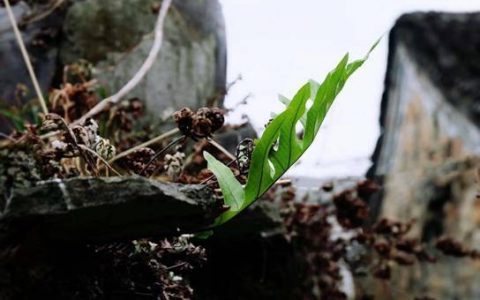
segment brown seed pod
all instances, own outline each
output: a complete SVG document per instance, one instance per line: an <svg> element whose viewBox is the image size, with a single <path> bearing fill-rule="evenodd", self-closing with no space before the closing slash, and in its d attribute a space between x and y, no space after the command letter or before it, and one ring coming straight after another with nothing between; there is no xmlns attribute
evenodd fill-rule
<svg viewBox="0 0 480 300"><path fill-rule="evenodd" d="M457 257L464 257L468 255L469 255L470 251L466 249L466 247L459 242L452 239L453 238L447 237L440 237L442 238L438 239L435 246L440 251L445 255Z"/></svg>
<svg viewBox="0 0 480 300"><path fill-rule="evenodd" d="M374 248L380 256L385 257L390 257L391 247L387 242L381 241L374 244Z"/></svg>
<svg viewBox="0 0 480 300"><path fill-rule="evenodd" d="M419 244L419 240L418 239L408 238L404 238L397 240L395 247L399 250L404 251L402 252L410 253L410 254L414 253L417 248Z"/></svg>
<svg viewBox="0 0 480 300"><path fill-rule="evenodd" d="M194 117L192 121L191 136L195 137L196 138L204 138L210 136L212 132L212 123L209 119L202 116L196 115Z"/></svg>
<svg viewBox="0 0 480 300"><path fill-rule="evenodd" d="M424 262L434 263L437 261L436 257L433 256L426 251L423 245L420 245L416 247L415 251L415 255L419 261Z"/></svg>
<svg viewBox="0 0 480 300"><path fill-rule="evenodd" d="M53 113L49 113L44 116L42 123L41 130L44 132L52 131L56 130L63 129L64 125L62 118L57 114Z"/></svg>
<svg viewBox="0 0 480 300"><path fill-rule="evenodd" d="M222 110L218 108L213 108L203 107L198 109L195 113L188 108L183 108L179 111L175 112L173 116L178 128L182 134L195 138L203 138L211 136L212 134L223 126L224 122L224 114Z"/></svg>
<svg viewBox="0 0 480 300"><path fill-rule="evenodd" d="M209 113L207 116L210 120L212 123L212 129L211 127L212 133L220 129L224 124L225 119L224 117L224 113L221 109L214 107L215 108L211 108Z"/></svg>
<svg viewBox="0 0 480 300"><path fill-rule="evenodd" d="M393 260L400 265L407 266L413 265L415 261L413 256L404 253L398 252L393 256Z"/></svg>
<svg viewBox="0 0 480 300"><path fill-rule="evenodd" d="M390 279L391 275L391 269L389 265L385 263L383 263L374 270L373 275L375 277L379 279L383 279L386 280Z"/></svg>
<svg viewBox="0 0 480 300"><path fill-rule="evenodd" d="M357 184L357 192L360 198L365 199L366 199L372 194L378 191L380 188L379 184L372 180L363 180Z"/></svg>
<svg viewBox="0 0 480 300"><path fill-rule="evenodd" d="M173 117L176 123L178 128L182 134L189 136L190 135L190 131L192 127L192 118L194 114L191 109L187 108L182 108L181 110L177 111L173 114Z"/></svg>
<svg viewBox="0 0 480 300"><path fill-rule="evenodd" d="M344 227L350 229L356 228L362 226L365 221L368 217L369 213L369 209L367 205L363 200L359 198L354 195L353 191L348 190L336 196L333 201L336 208L336 216L339 223Z"/></svg>
<svg viewBox="0 0 480 300"><path fill-rule="evenodd" d="M136 174L140 174L153 157L155 155L155 151L150 148L145 147L138 149L132 153L127 156L123 158L119 161L122 165ZM143 174L149 176L158 166L153 162Z"/></svg>

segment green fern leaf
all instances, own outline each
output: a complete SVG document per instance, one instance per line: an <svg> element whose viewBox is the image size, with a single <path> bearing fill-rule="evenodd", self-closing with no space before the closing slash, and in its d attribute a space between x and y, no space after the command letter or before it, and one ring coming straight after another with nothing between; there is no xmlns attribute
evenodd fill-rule
<svg viewBox="0 0 480 300"><path fill-rule="evenodd" d="M207 152L204 152L204 157L208 163L208 167L213 173L216 177L219 183L220 188L223 194L225 204L230 207L228 211L227 211L218 218L215 223L221 224L235 215L243 208L245 199L245 195L244 190L240 182L236 179L234 175L230 169Z"/></svg>
<svg viewBox="0 0 480 300"><path fill-rule="evenodd" d="M364 63L379 41L377 41L364 58L350 63L348 53L344 56L337 66L329 73L321 84L311 81L301 87L291 101L285 97L281 96L280 101L287 106L284 111L277 115L266 128L260 139L256 143L251 160L249 174L245 188L237 181L231 170L208 153L204 153L209 168L216 176L223 194L225 203L230 206L230 210L226 212L216 220L215 224L219 225L229 220L260 197L296 162L312 143L319 130L322 123L334 100L345 84L348 78ZM298 126L303 126L303 137L299 138L296 131Z"/></svg>

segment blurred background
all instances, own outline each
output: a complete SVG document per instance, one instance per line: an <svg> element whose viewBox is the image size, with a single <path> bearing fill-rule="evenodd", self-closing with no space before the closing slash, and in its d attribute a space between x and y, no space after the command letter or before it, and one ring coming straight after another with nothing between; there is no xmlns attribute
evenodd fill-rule
<svg viewBox="0 0 480 300"><path fill-rule="evenodd" d="M159 10L166 12L169 0L27 0L12 2L12 14L0 4L0 195L0 266L0 299L44 298L49 299L138 299L140 295L163 299L199 299L418 299L480 299L480 52L480 1L387 0L337 1L299 0L173 0L162 26ZM191 235L168 241L162 238L211 229L212 219L225 210L224 203L194 183L217 185L202 156L205 150L227 163L233 156L205 139L222 120L216 109L212 115L199 107L215 106L229 109L228 122L241 125L219 127L212 137L233 154L242 140L261 133L273 113L281 110L278 93L290 98L309 78L321 82L347 51L353 59L362 58L377 39L381 42L364 65L349 79L326 118L315 143L288 174L296 180L278 183L209 239L189 242ZM145 76L119 103L96 116L100 131L90 121L74 127L76 134L61 125L60 134L44 135L39 130L59 129L53 120L72 124L131 80L152 50L156 23L164 30L161 49ZM48 95L50 116L41 121L38 97L35 93L8 16L16 19L43 94ZM102 170L96 155L106 159L121 171L122 179ZM158 165L151 164L173 140L184 144L157 160ZM151 176L156 179L183 185L160 184L131 175ZM176 137L176 125L186 137L198 137L199 141ZM184 115L173 122L172 114L183 108ZM83 157L83 148L94 156ZM75 145L80 137L85 147Z"/></svg>
<svg viewBox="0 0 480 300"><path fill-rule="evenodd" d="M467 12L480 9L480 1L470 0L409 0L323 1L301 0L296 1L276 0L221 0L225 17L228 48L228 82L234 81L240 74L243 79L231 88L225 102L227 107L233 107L250 94L247 104L238 108L232 116L231 122L239 122L243 113L248 116L257 132L261 132L270 117L270 111L282 108L278 100L278 93L291 98L298 88L310 78L320 82L346 52L350 52L352 58L361 58L378 38L383 36L382 41L361 70L353 76L334 103L323 124L317 139L290 174L325 178L329 177L356 176L364 175L371 164L370 160L379 134L378 120L387 60L388 32L400 14L415 11Z"/></svg>

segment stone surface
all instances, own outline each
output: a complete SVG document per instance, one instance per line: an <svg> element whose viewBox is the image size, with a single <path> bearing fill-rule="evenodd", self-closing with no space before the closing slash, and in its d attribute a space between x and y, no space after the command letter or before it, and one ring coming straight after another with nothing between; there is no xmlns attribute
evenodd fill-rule
<svg viewBox="0 0 480 300"><path fill-rule="evenodd" d="M0 224L14 228L21 228L23 232L34 231L43 235L48 239L74 241L104 241L183 233L201 230L210 224L218 212L218 203L212 196L211 190L204 186L184 186L154 181L139 177L111 177L109 178L75 178L62 181L58 180L43 182L32 188L17 190L12 192L0 217Z"/></svg>
<svg viewBox="0 0 480 300"><path fill-rule="evenodd" d="M478 44L480 39L472 24L480 24L480 13L464 14L430 13L415 13L402 16L397 22L390 34L388 64L383 97L381 107L380 125L382 129L382 135L378 142L373 158L374 165L368 174L372 176L384 176L392 167L382 157L382 153L389 155L396 149L399 141L397 129L405 123L412 124L419 121L431 123L418 128L428 126L434 129L429 132L425 128L423 137L418 135L416 140L425 143L438 139L438 135L446 131L447 138L453 137L450 148L457 152L465 146L459 144L467 143L468 152L479 151L477 135L480 118L476 115L480 105L480 96L476 87L480 84L480 80ZM410 142L410 147L416 147L417 145ZM437 143L445 143L444 139Z"/></svg>
<svg viewBox="0 0 480 300"><path fill-rule="evenodd" d="M222 132L215 134L215 139L226 149L231 153L236 153L238 144L245 138L253 138L251 139L257 138L257 134L253 127L250 123L246 123L239 127L234 128L226 126Z"/></svg>
<svg viewBox="0 0 480 300"><path fill-rule="evenodd" d="M480 81L478 44L480 39L473 24L480 24L480 14L452 14L418 13L402 16L391 31L388 66L380 121L382 129L382 134L373 157L374 165L368 176L384 179L383 198L375 205L382 216L404 221L411 219L418 220L411 235L421 236L424 242L429 242L442 235L447 234L474 248L480 248L480 225L476 211L480 204L478 196L479 186L477 172L479 167L480 139L478 108L480 99L477 88ZM480 299L480 289L476 286L480 279L480 265L458 259L442 259L438 264L412 269L393 274L395 288L408 291L409 296L425 293L437 299ZM379 286L380 298L386 297Z"/></svg>
<svg viewBox="0 0 480 300"><path fill-rule="evenodd" d="M282 235L285 231L280 209L277 204L265 201L257 201L250 207L225 224L216 229L214 235L217 240L231 241L233 239L248 239L254 237L268 237L272 235Z"/></svg>
<svg viewBox="0 0 480 300"><path fill-rule="evenodd" d="M169 115L173 110L186 106L194 108L214 104L212 99L217 98L217 104L221 105L226 77L226 49L223 17L220 5L217 0L204 0L202 1L175 1L169 12L165 25L165 39L158 59L144 79L130 94L146 101L148 110L156 115ZM60 58L63 63L70 63L82 58L93 62L96 69L96 77L112 92L116 91L134 75L149 53L152 42L152 31L155 25L156 16L152 11L152 6L160 2L152 0L89 0L75 2L67 14L64 26L65 38L62 44Z"/></svg>
<svg viewBox="0 0 480 300"><path fill-rule="evenodd" d="M95 75L110 94L114 93L127 82L136 72L147 56L151 47L156 16L152 8L162 2L154 0L77 0L67 2L40 21L27 24L22 27L22 33L43 91L58 83L55 76L63 69L63 65L82 59L87 59L93 62L96 71ZM146 102L147 112L157 118L168 116L175 110L184 106L195 107L214 105L222 105L226 79L226 43L224 22L221 7L217 0L183 1L176 0L171 7L166 20L163 47L156 62L143 80L128 96L140 98ZM0 98L4 104L21 106L35 97L26 68L20 53L4 8L0 8L0 63L2 70L0 77ZM32 13L40 13L48 9L44 4L27 5L23 0L12 7L20 23ZM15 96L15 90L18 83L29 86L29 93L17 100ZM5 120L0 120L0 129L7 131Z"/></svg>
<svg viewBox="0 0 480 300"><path fill-rule="evenodd" d="M475 29L480 22L480 13L435 13L418 13L405 15L398 20L394 30L402 44L406 45L418 65L428 76L431 81L444 95L446 100L473 122L480 126L480 93L478 87L480 83L480 57L479 53L480 37Z"/></svg>

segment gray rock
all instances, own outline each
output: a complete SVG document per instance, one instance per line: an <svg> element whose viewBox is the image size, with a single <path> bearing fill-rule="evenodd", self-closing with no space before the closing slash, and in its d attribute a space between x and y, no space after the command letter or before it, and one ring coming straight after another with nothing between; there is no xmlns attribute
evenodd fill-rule
<svg viewBox="0 0 480 300"><path fill-rule="evenodd" d="M22 34L42 89L45 93L54 82L54 76L64 65L82 59L88 59L94 63L97 77L109 93L114 93L132 77L148 55L152 42L152 34L157 16L152 10L152 6L161 2L153 0L93 0L79 1L69 2L40 21L23 26ZM173 3L166 20L164 43L156 62L142 81L129 95L144 100L151 115L157 118L168 116L176 109L186 106L194 108L203 106L222 105L226 79L226 46L225 29L222 11L218 0L177 1ZM35 97L25 65L13 34L4 8L0 8L0 63L2 70L0 77L0 98L4 104L21 106ZM31 7L21 0L13 8L19 22L33 11L42 12L47 7L36 3ZM29 94L18 101L15 98L15 89L18 83L26 85L29 89ZM0 119L0 129L5 132L9 130L4 119Z"/></svg>
<svg viewBox="0 0 480 300"><path fill-rule="evenodd" d="M0 217L0 223L11 228L22 228L23 232L35 231L51 239L73 241L104 241L183 233L201 230L209 225L218 213L218 202L214 200L210 189L204 186L192 185L187 186L160 182L138 177L112 177L108 178L76 178L65 180L55 180L43 182L32 188L13 190Z"/></svg>
<svg viewBox="0 0 480 300"><path fill-rule="evenodd" d="M146 101L148 110L156 116L169 115L173 110L186 106L194 108L214 104L212 99L217 99L217 104L222 104L226 72L226 55L225 32L221 7L217 0L205 0L201 1L175 1L169 12L165 25L165 37L163 47L156 62L143 80L130 94ZM68 12L64 25L65 39L61 48L61 63L70 63L82 58L92 61L96 68L96 75L111 93L116 91L134 75L150 51L152 40L152 31L155 25L156 15L151 11L151 7L159 2L152 0L89 0L76 2Z"/></svg>
<svg viewBox="0 0 480 300"><path fill-rule="evenodd" d="M217 228L214 233L214 239L221 240L230 241L233 239L252 239L260 237L265 238L272 236L284 234L286 231L278 204L265 201L257 201L244 211L228 222Z"/></svg>
<svg viewBox="0 0 480 300"><path fill-rule="evenodd" d="M238 144L245 138L256 138L257 136L256 132L253 127L250 123L248 123L236 128L226 128L226 130L220 133L215 135L215 137L221 145L231 153L236 153Z"/></svg>

